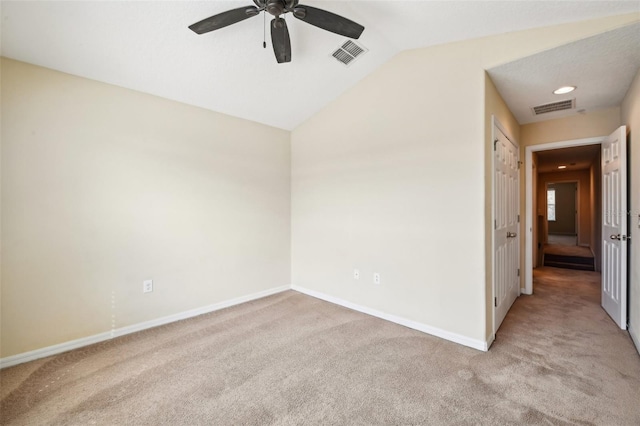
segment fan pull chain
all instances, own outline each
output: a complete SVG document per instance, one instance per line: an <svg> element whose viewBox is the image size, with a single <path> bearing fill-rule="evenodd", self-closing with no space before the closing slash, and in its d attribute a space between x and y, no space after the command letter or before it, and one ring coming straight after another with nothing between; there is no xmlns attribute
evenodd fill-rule
<svg viewBox="0 0 640 426"><path fill-rule="evenodd" d="M263 48L267 49L266 48L266 12L263 11Z"/></svg>

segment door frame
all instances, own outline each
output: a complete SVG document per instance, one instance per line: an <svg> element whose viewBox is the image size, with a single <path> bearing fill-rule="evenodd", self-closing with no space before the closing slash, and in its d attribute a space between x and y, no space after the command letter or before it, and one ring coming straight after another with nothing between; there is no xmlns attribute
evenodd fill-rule
<svg viewBox="0 0 640 426"><path fill-rule="evenodd" d="M576 233L576 245L580 246L580 231L579 227L580 221L580 184L580 180L572 179L566 180L555 180L552 182L545 182L545 190L548 191L549 184L576 183L576 192L574 195L575 210L574 217L574 225ZM547 240L548 243L548 236L549 232L548 227L548 218L547 216L548 208L545 212L545 219L547 222L546 234ZM533 197L536 195L532 193Z"/></svg>
<svg viewBox="0 0 640 426"><path fill-rule="evenodd" d="M492 279L492 294L491 298L492 316L492 334L490 342L494 340L497 332L496 321L496 308L494 302L496 296L495 245L495 234L495 228L491 225L491 253L492 259L491 263ZM491 141L495 141L497 137L494 129L497 127L518 150L518 159L521 147L519 143L511 134L500 122L496 116L492 114ZM496 180L494 179L495 161L495 156L492 150L491 161L491 183L491 224L496 220L495 197L495 190ZM521 246L522 240L520 234L521 225L518 230L517 242L518 248L518 265L522 268L521 257ZM518 214L521 214L520 176L518 176L517 194L516 197L518 201ZM522 292L520 284L518 287L518 298ZM488 346L492 345L489 342Z"/></svg>
<svg viewBox="0 0 640 426"><path fill-rule="evenodd" d="M524 287L521 293L529 295L533 294L533 237L532 233L533 223L533 196L532 192L533 170L533 152L545 151L554 149L593 145L600 145L607 139L608 135L598 137L561 141L537 145L533 145L525 147L525 236L525 248Z"/></svg>

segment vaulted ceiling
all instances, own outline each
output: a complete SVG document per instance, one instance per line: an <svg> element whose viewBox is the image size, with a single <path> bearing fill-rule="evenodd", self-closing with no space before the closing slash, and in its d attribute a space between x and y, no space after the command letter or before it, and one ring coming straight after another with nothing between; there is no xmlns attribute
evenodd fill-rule
<svg viewBox="0 0 640 426"><path fill-rule="evenodd" d="M403 50L543 26L639 11L640 2L636 1L366 1L327 1L309 0L302 3L328 10L364 25L366 29L358 41L369 50L348 67L337 62L329 55L345 41L344 37L324 31L288 16L287 20L292 42L292 63L277 64L270 46L263 50L263 15L258 16L204 35L196 35L187 28L190 24L226 10L252 4L251 0L235 1L50 1L1 1L1 52L3 56L84 77L136 90L285 129L293 129L396 54Z"/></svg>

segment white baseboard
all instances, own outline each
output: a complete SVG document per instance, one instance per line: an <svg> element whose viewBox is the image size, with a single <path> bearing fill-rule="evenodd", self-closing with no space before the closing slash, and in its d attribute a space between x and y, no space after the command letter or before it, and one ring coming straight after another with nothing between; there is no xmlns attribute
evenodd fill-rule
<svg viewBox="0 0 640 426"><path fill-rule="evenodd" d="M401 325L413 329L459 344L483 351L487 351L492 341L481 341L424 324L411 320L386 313L360 305L335 297L319 292L295 285L291 285L292 289L301 293L338 305Z"/></svg>
<svg viewBox="0 0 640 426"><path fill-rule="evenodd" d="M202 307L144 322L124 327L82 338L11 356L0 359L0 369L69 351L75 349L108 340L117 337L166 324L204 314L240 304L265 297L291 289L291 285L286 285L243 296Z"/></svg>
<svg viewBox="0 0 640 426"><path fill-rule="evenodd" d="M265 297L291 289L310 296L410 328L456 343L482 351L487 351L496 336L491 336L488 342L474 339L411 320L386 313L312 290L297 286L285 285L210 305L155 319L82 338L11 356L0 359L0 369L58 354L132 333L204 314ZM637 341L635 346L640 347Z"/></svg>

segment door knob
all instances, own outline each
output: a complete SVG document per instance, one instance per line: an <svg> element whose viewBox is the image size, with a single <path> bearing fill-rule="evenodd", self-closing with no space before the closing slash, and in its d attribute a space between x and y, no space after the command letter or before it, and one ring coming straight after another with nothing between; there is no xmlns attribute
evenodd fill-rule
<svg viewBox="0 0 640 426"><path fill-rule="evenodd" d="M610 239L615 240L621 240L621 238L620 234L616 234L618 235L610 235Z"/></svg>
<svg viewBox="0 0 640 426"><path fill-rule="evenodd" d="M517 235L517 233L507 232L507 238L515 238Z"/></svg>

